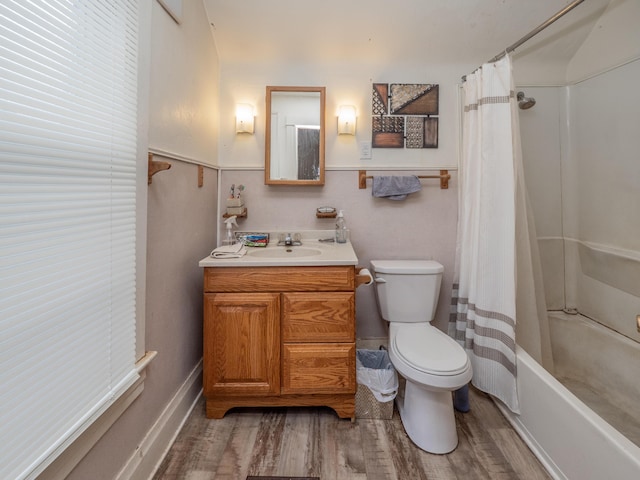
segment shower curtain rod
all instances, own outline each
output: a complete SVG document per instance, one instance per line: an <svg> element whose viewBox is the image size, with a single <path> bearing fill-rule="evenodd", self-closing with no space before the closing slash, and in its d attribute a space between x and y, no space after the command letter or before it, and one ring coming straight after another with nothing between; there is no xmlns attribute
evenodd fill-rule
<svg viewBox="0 0 640 480"><path fill-rule="evenodd" d="M507 54L513 51L546 28L570 11L585 1L583 0L575 0L564 8L548 19L536 28L500 53L490 59L487 63L492 63L497 61L504 57ZM462 77L462 81L466 81L466 75Z"/></svg>

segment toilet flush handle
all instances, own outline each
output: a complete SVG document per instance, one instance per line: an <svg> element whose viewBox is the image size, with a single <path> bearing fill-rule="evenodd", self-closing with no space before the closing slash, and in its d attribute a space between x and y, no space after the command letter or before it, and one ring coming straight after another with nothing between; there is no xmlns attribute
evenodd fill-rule
<svg viewBox="0 0 640 480"><path fill-rule="evenodd" d="M386 280L383 278L379 277L375 277L375 282L378 283L386 283Z"/></svg>

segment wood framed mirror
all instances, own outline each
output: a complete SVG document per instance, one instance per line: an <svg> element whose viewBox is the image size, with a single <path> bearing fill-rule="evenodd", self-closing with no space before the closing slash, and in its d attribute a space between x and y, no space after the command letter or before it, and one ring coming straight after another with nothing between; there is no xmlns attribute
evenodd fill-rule
<svg viewBox="0 0 640 480"><path fill-rule="evenodd" d="M265 173L265 185L324 185L325 173L325 87L266 86Z"/></svg>

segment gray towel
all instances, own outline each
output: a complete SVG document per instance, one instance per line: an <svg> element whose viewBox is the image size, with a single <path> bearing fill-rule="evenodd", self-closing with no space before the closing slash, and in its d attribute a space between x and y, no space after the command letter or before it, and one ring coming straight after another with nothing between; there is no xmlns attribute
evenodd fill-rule
<svg viewBox="0 0 640 480"><path fill-rule="evenodd" d="M407 195L421 190L421 184L419 178L414 175L410 176L374 176L372 186L372 195L375 197L381 197L393 200L402 200L406 199Z"/></svg>

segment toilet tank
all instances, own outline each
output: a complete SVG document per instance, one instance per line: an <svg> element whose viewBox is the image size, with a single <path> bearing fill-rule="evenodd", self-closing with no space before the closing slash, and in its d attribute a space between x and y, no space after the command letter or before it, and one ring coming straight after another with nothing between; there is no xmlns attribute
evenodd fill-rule
<svg viewBox="0 0 640 480"><path fill-rule="evenodd" d="M373 260L370 265L374 277L376 290L376 298L381 316L387 321L412 323L417 322L431 322L435 315L444 267L436 261L430 260Z"/></svg>

